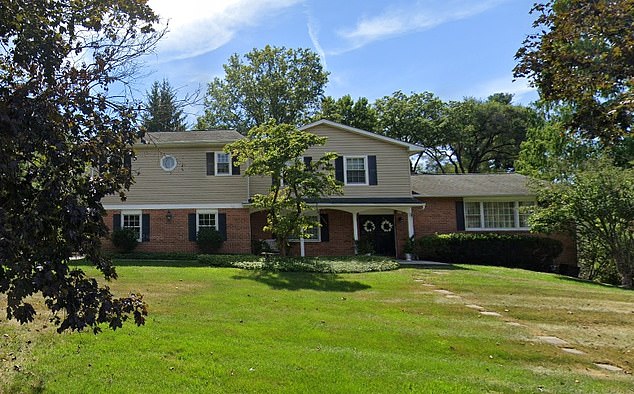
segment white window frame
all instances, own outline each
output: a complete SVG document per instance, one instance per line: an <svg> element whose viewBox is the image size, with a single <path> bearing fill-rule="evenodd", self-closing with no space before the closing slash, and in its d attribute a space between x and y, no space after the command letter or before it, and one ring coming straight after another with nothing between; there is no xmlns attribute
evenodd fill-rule
<svg viewBox="0 0 634 394"><path fill-rule="evenodd" d="M349 186L369 186L369 177L368 158L366 154L366 156L360 155L353 156L344 156L343 159L344 185ZM365 183L349 183L347 173L347 159L357 159L362 158L364 163L365 177Z"/></svg>
<svg viewBox="0 0 634 394"><path fill-rule="evenodd" d="M316 243L321 242L321 227L319 224L317 227L316 225L317 231L317 238L304 238L304 242L311 243ZM320 215L319 213L307 213L306 216L313 217L315 218L317 223L321 224ZM291 242L300 242L300 238L289 238L290 243Z"/></svg>
<svg viewBox="0 0 634 394"><path fill-rule="evenodd" d="M535 200L522 198L515 199L501 198L489 198L485 199L463 199L463 213L465 228L466 231L529 231L530 227L527 226L523 227L520 226L520 207L519 209L520 202L524 203L527 202L535 204ZM485 227L485 220L484 203L488 202L500 202L513 203L513 217L514 223L513 227ZM469 223L467 217L467 211L466 204L469 203L479 203L480 224L479 227L468 227Z"/></svg>
<svg viewBox="0 0 634 394"><path fill-rule="evenodd" d="M120 227L121 229L130 228L128 227L124 227L124 216L138 216L139 218L139 236L137 239L138 242L142 242L143 232L143 217L142 210L125 210L120 212Z"/></svg>
<svg viewBox="0 0 634 394"><path fill-rule="evenodd" d="M167 172L171 172L175 170L176 169L178 165L178 160L172 155L166 154L160 158L160 166L163 170ZM166 167L163 162L163 161L168 158L172 158L174 161L174 166L171 168Z"/></svg>
<svg viewBox="0 0 634 394"><path fill-rule="evenodd" d="M218 211L216 210L196 210L196 233L198 233L200 229L199 216L201 214L213 214L215 217L214 221L215 223L215 228L218 232Z"/></svg>
<svg viewBox="0 0 634 394"><path fill-rule="evenodd" d="M232 158L230 154L223 152L214 152L215 156L214 165L214 172L216 176L231 176L232 174ZM218 168L219 161L218 159L220 155L226 155L228 158L228 172L226 173L219 173Z"/></svg>

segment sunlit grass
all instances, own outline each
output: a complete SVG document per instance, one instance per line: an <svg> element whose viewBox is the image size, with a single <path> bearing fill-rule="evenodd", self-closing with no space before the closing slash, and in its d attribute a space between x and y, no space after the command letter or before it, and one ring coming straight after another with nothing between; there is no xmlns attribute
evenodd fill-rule
<svg viewBox="0 0 634 394"><path fill-rule="evenodd" d="M571 281L557 276L509 269L481 267L447 270L405 269L381 273L329 274L250 271L227 268L145 266L119 267L120 279L111 286L117 293L142 292L151 309L146 326L138 328L129 325L116 332L56 335L52 327L43 328L44 320L27 327L1 322L2 332L2 385L1 391L84 393L173 392L369 392L549 392L610 393L629 392L634 383L630 374L600 370L593 362L606 362L632 372L634 333L634 291ZM574 356L535 339L537 335L555 335L587 354ZM504 316L500 317L483 316L464 305L474 303ZM450 290L461 298L445 298L437 289ZM506 321L518 322L523 326L509 326Z"/></svg>

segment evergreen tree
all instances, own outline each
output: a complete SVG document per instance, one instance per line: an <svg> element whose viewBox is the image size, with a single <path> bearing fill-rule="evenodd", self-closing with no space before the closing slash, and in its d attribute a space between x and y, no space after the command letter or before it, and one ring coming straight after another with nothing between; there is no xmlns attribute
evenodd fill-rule
<svg viewBox="0 0 634 394"><path fill-rule="evenodd" d="M175 90L165 78L161 83L157 81L154 82L149 92L146 93L146 111L142 117L142 124L146 132L160 132L183 131L187 128L183 111L180 107Z"/></svg>

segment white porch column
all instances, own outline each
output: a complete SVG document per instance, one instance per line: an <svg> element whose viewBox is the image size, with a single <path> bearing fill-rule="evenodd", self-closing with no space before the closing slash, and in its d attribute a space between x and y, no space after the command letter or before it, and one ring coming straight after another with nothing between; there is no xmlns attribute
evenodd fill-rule
<svg viewBox="0 0 634 394"><path fill-rule="evenodd" d="M408 209L407 215L408 223L408 237L411 238L415 235L414 230L413 212L413 208L411 207L409 208Z"/></svg>
<svg viewBox="0 0 634 394"><path fill-rule="evenodd" d="M356 255L358 252L357 248L357 244L359 239L358 228L358 214L355 210L353 213L352 211L353 225L354 249Z"/></svg>
<svg viewBox="0 0 634 394"><path fill-rule="evenodd" d="M358 241L359 239L358 228L358 219L357 212L353 212L352 214L353 220L353 237L355 241Z"/></svg>
<svg viewBox="0 0 634 394"><path fill-rule="evenodd" d="M305 239L302 237L300 237L300 253L301 257L305 257Z"/></svg>

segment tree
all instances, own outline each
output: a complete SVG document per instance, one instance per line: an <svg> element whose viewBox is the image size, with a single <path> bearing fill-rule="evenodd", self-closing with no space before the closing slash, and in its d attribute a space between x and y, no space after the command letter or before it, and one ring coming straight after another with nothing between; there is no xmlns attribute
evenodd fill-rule
<svg viewBox="0 0 634 394"><path fill-rule="evenodd" d="M439 150L456 173L472 173L496 171L514 171L514 163L519 153L520 145L524 140L529 129L539 124L540 120L538 114L532 109L518 105L512 105L510 101L511 95L496 94L491 96L485 101L469 98L459 102L450 102L446 108L440 134L444 137L444 144Z"/></svg>
<svg viewBox="0 0 634 394"><path fill-rule="evenodd" d="M442 167L441 162L443 154L442 147L446 142L441 132L440 126L445 105L437 96L429 92L405 94L400 91L396 91L391 95L376 100L375 105L379 122L379 130L381 134L410 143L421 145L426 149L418 155L417 159L412 165L412 171L416 170L423 155L427 155L428 159Z"/></svg>
<svg viewBox="0 0 634 394"><path fill-rule="evenodd" d="M140 137L136 125L136 104L109 96L109 86L125 87L135 70L135 59L152 48L163 33L153 29L159 19L142 0L60 0L42 1L16 0L0 5L0 249L0 292L7 294L7 317L25 323L33 320L37 311L28 301L33 294L41 293L59 331L92 328L96 333L103 322L115 329L132 315L136 324L143 324L146 308L141 296L133 294L125 298L114 298L108 287L102 287L80 269L69 267L69 258L75 253L83 255L109 280L118 277L111 262L100 253L100 239L108 233L102 217L106 213L99 201L106 195L121 192L131 184L132 178L126 162L134 156L130 146Z"/></svg>
<svg viewBox="0 0 634 394"><path fill-rule="evenodd" d="M184 131L186 128L185 117L177 99L176 92L165 78L160 84L157 80L154 82L149 92L146 92L146 111L142 116L142 124L146 132L161 132Z"/></svg>
<svg viewBox="0 0 634 394"><path fill-rule="evenodd" d="M321 105L321 110L314 118L314 120L327 119L342 124L368 131L375 131L377 127L377 116L376 111L365 97L361 97L355 102L350 95L346 95L336 100L329 96L323 99Z"/></svg>
<svg viewBox="0 0 634 394"><path fill-rule="evenodd" d="M286 256L290 249L289 238L307 238L311 229L320 225L307 212L313 209L308 202L323 196L341 193L341 185L335 180L333 160L337 157L336 153L328 152L318 159L313 158L310 162L301 157L309 147L325 144L326 138L296 128L292 125L285 124L277 125L272 121L249 130L246 137L226 146L225 151L231 154L239 164L249 162L249 166L244 174L248 176L271 176L273 181L268 194L256 194L253 198L253 208L267 210L267 223L264 229L273 232L282 253Z"/></svg>
<svg viewBox="0 0 634 394"><path fill-rule="evenodd" d="M215 78L209 85L205 103L206 107L204 115L198 118L197 129L213 128L233 128L244 134L253 127L263 125L272 118L276 123L298 125L308 119L318 110L329 74L324 71L317 54L308 49L290 49L267 46L263 49L254 49L242 58L235 53L224 66L225 75L223 79Z"/></svg>
<svg viewBox="0 0 634 394"><path fill-rule="evenodd" d="M632 287L634 271L634 169L625 169L614 166L609 159L589 161L584 169L577 172L572 176L539 188L538 201L539 207L530 218L531 230L539 232L565 231L577 235L581 243L594 245L615 264L624 286Z"/></svg>
<svg viewBox="0 0 634 394"><path fill-rule="evenodd" d="M515 163L516 170L521 173L530 177L547 181L556 181L568 178L583 168L588 160L599 158L604 147L598 140L588 140L581 132L569 132L566 128L566 124L571 115L571 111L569 107L547 105L542 102L537 102L537 108L544 120L534 127L529 128L525 140L521 143L519 155ZM624 158L624 154L619 154L614 157Z"/></svg>
<svg viewBox="0 0 634 394"><path fill-rule="evenodd" d="M541 99L553 103L560 103L572 108L572 115L565 125L567 129L580 131L587 139L600 138L605 145L623 136L631 134L634 106L634 36L631 29L634 24L634 0L597 0L593 1L579 0L552 0L534 6L531 12L538 14L533 26L537 32L529 35L516 55L518 63L514 70L515 77L527 77L539 91Z"/></svg>

